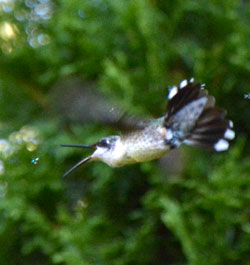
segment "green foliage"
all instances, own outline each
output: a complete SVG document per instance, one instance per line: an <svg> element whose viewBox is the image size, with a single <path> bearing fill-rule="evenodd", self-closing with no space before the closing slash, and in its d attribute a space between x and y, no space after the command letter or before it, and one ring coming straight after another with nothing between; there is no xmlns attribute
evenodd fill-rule
<svg viewBox="0 0 250 265"><path fill-rule="evenodd" d="M136 264L140 265L187 264L193 265L250 264L250 158L249 154L250 116L250 100L243 96L249 94L250 56L250 3L238 0L206 1L135 0L131 1L97 0L93 1L63 0L52 3L48 18L34 17L35 10L39 10L38 1L11 2L9 12L5 12L7 3L0 3L0 130L0 264L121 265ZM229 118L234 121L237 137L230 151L222 154L213 154L189 148L182 148L184 160L181 173L169 175L154 162L113 169L101 163L91 163L65 179L61 178L63 172L83 156L82 150L59 148L61 143L93 143L101 137L109 134L110 130L101 124L76 122L62 117L71 110L52 112L57 104L64 105L64 89L53 98L54 89L57 84L73 77L95 84L97 90L131 113L145 115L160 116L165 110L167 87L192 76L205 83L210 93L216 97L218 105L227 109ZM37 163L30 162L38 157Z"/></svg>

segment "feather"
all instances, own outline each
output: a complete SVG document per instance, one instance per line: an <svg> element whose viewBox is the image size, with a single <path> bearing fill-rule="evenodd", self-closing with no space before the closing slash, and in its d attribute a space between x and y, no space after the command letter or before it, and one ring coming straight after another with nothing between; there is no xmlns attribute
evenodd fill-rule
<svg viewBox="0 0 250 265"><path fill-rule="evenodd" d="M234 139L235 135L234 131L232 130L233 124L225 118L226 114L226 111L215 107L215 101L214 97L210 96L200 83L189 82L185 80L181 82L178 88L176 86L176 93L170 99L164 121L164 126L167 128L166 143L172 147L176 147L183 143L194 146L216 151L224 151L228 149L229 145L228 141ZM171 133L171 138L168 134Z"/></svg>

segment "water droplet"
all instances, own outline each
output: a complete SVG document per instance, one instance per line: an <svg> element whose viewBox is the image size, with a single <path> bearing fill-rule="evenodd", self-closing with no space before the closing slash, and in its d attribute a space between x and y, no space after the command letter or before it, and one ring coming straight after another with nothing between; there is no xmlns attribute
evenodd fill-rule
<svg viewBox="0 0 250 265"><path fill-rule="evenodd" d="M88 206L87 202L86 202L82 200L78 200L76 204L76 210L80 210L84 208L87 208Z"/></svg>
<svg viewBox="0 0 250 265"><path fill-rule="evenodd" d="M48 44L50 41L50 39L48 35L46 34L39 34L37 38L39 44L44 45Z"/></svg>
<svg viewBox="0 0 250 265"><path fill-rule="evenodd" d="M78 12L79 17L84 18L86 18L86 15L84 11L79 9Z"/></svg>
<svg viewBox="0 0 250 265"><path fill-rule="evenodd" d="M21 10L19 10L15 11L15 18L19 21L23 21L28 18L28 12L23 9Z"/></svg>
<svg viewBox="0 0 250 265"><path fill-rule="evenodd" d="M25 4L27 7L32 8L36 6L36 1L32 0L25 0Z"/></svg>
<svg viewBox="0 0 250 265"><path fill-rule="evenodd" d="M0 139L0 152L4 152L8 150L10 147L10 145L8 141L4 139Z"/></svg>
<svg viewBox="0 0 250 265"><path fill-rule="evenodd" d="M39 45L36 38L32 37L28 39L28 41L29 45L33 48L37 48Z"/></svg>
<svg viewBox="0 0 250 265"><path fill-rule="evenodd" d="M3 3L2 8L4 12L9 13L14 9L14 3L9 1L10 2Z"/></svg>
<svg viewBox="0 0 250 265"><path fill-rule="evenodd" d="M4 164L2 160L0 160L0 174L1 176L4 172Z"/></svg>
<svg viewBox="0 0 250 265"><path fill-rule="evenodd" d="M2 23L1 24L1 33L0 31L1 38L2 38L7 41L11 39L14 39L16 36L17 30L18 32L16 25L12 23L6 22L6 21Z"/></svg>
<svg viewBox="0 0 250 265"><path fill-rule="evenodd" d="M49 19L51 16L51 6L47 3L39 3L41 4L37 4L35 7L35 12L36 14L44 19Z"/></svg>
<svg viewBox="0 0 250 265"><path fill-rule="evenodd" d="M35 165L38 164L39 160L39 157L37 157L33 159L32 158L31 163Z"/></svg>
<svg viewBox="0 0 250 265"><path fill-rule="evenodd" d="M111 113L113 113L115 110L115 108L113 107L108 111Z"/></svg>
<svg viewBox="0 0 250 265"><path fill-rule="evenodd" d="M27 148L28 151L32 152L36 150L38 146L32 143L28 143L26 148Z"/></svg>

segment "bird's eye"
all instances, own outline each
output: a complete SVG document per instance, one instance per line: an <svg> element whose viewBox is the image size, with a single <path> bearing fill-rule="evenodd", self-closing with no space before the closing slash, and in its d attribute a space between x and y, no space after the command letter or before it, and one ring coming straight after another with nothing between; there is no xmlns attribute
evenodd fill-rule
<svg viewBox="0 0 250 265"><path fill-rule="evenodd" d="M100 143L96 144L100 147L108 147L109 145L108 141L105 139L102 140L98 142Z"/></svg>

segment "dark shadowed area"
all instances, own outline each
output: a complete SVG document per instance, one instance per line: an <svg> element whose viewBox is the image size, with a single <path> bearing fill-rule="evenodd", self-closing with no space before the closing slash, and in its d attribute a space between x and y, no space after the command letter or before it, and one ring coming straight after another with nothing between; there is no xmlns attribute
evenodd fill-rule
<svg viewBox="0 0 250 265"><path fill-rule="evenodd" d="M241 0L202 1L140 0L56 0L0 0L0 265L53 265L236 265L250 264L250 46L250 2ZM129 129L146 117L161 117L166 112L168 88L192 77L206 85L206 89L216 98L217 105L227 110L227 117L233 121L236 137L228 151L219 154L183 146L159 160L117 168L111 168L100 162L91 162L63 179L63 173L79 161L90 154L90 150L59 147L62 144L92 144L105 136Z"/></svg>

